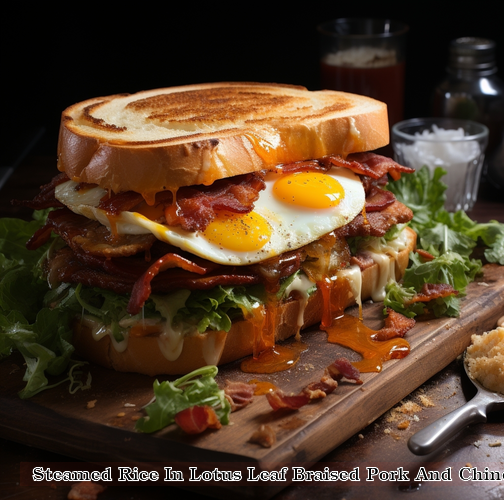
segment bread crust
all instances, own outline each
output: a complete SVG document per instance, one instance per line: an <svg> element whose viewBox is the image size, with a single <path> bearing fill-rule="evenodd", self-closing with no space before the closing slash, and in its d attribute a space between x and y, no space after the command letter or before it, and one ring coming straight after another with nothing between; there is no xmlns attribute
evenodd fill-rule
<svg viewBox="0 0 504 500"><path fill-rule="evenodd" d="M129 336L127 349L120 353L113 345L108 334L98 341L94 339L90 328L79 321L75 322L73 343L78 353L86 359L97 364L120 371L141 373L151 376L162 374L179 375L209 364L225 364L252 354L253 326L250 321L242 320L234 323L228 333L222 331L186 336L181 354L175 361L168 361L159 348L157 336L135 337ZM297 324L301 301L292 297L278 306L277 329L274 340L281 341L294 335L298 329ZM322 315L323 300L318 289L310 298L304 312L304 324L302 328L306 328L320 322ZM408 264L410 251L413 251L416 245L416 233L408 228L404 228L407 233L407 247L398 253L395 258L396 280L401 279ZM375 283L379 282L380 267L376 263L362 271L362 280L361 299L365 300L371 297ZM355 304L355 297L348 293L344 308Z"/></svg>
<svg viewBox="0 0 504 500"><path fill-rule="evenodd" d="M226 82L178 87L90 99L67 108L62 115L58 148L58 168L75 181L95 184L117 193L130 190L142 193L148 200L161 190L175 190L179 187L202 184L208 185L219 179L256 171L284 163L317 158L330 154L344 154L372 150L388 144L389 138L386 104L367 97L332 91L311 92L302 87L272 84ZM207 113L201 117L202 107Z"/></svg>

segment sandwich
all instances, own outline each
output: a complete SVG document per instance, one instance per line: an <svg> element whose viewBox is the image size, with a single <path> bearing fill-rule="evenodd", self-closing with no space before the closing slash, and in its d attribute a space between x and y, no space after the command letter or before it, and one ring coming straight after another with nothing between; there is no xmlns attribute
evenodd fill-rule
<svg viewBox="0 0 504 500"><path fill-rule="evenodd" d="M58 173L28 205L34 209L51 208L44 226L26 244L34 250L53 238L42 266L55 303L76 296L83 310L74 319L74 346L84 358L107 367L150 375L187 373L204 365L227 363L252 354L255 358L307 327L320 322L326 327L348 307L365 299L382 300L386 282L402 277L417 235L406 227L413 213L384 188L388 180L411 170L371 151L389 144L386 105L367 97L332 91L311 92L302 87L259 83L214 83L168 88L96 98L72 105L62 113L58 150Z"/></svg>

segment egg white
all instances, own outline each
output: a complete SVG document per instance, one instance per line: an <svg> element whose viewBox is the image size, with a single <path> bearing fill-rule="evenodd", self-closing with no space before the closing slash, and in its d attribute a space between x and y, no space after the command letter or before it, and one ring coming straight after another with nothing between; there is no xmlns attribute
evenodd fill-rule
<svg viewBox="0 0 504 500"><path fill-rule="evenodd" d="M271 238L261 249L252 251L231 251L218 244L212 243L200 232L188 232L178 226L169 227L153 221L138 213L122 211L115 220L118 233L129 234L143 234L151 232L159 239L210 261L227 265L246 265L260 262L267 259L298 248L318 239L325 234L348 223L363 210L365 202L365 194L360 178L348 169L334 167L327 173L342 185L345 194L338 206L321 209L316 209L288 204L278 200L273 194L273 185L281 174L271 173L266 174L266 189L260 192L259 198L255 203L254 211L265 219L271 228ZM110 223L105 212L97 207L101 198L105 195L106 191L98 187L79 192L75 190L76 182L69 181L56 187L56 198L74 212L98 221L109 228Z"/></svg>

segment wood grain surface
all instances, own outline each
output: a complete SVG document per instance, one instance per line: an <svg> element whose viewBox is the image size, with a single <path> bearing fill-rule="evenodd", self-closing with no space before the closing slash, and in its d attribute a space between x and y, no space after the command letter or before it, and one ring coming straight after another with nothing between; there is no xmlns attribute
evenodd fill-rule
<svg viewBox="0 0 504 500"><path fill-rule="evenodd" d="M194 437L186 436L173 425L151 436L134 431L135 419L142 414L141 407L151 399L153 379L142 375L117 373L95 366L89 367L93 380L92 389L71 395L64 386L43 392L27 401L18 399L17 391L23 387L21 358L11 357L0 363L0 436L12 440L90 462L171 463L214 463L254 466L258 471L278 468L284 464L312 464L370 423L456 358L469 343L471 335L493 328L498 318L504 314L504 267L486 264L483 276L469 286L460 318L443 318L417 323L407 337L411 345L411 352L405 359L386 362L381 373L363 374L364 385L360 386L343 381L334 393L294 412L272 412L264 396L255 397L252 405L232 415L232 425ZM292 370L256 378L270 381L287 392L297 392L310 382L319 380L325 366L341 354L358 361L359 355L337 345L327 343L325 332L310 330L303 334L303 340L310 346ZM205 493L255 498L270 497L287 485L282 482L267 482L248 483L245 491L241 483L221 482L205 486ZM248 442L250 435L262 424L273 426L278 441L272 448L264 448ZM222 385L226 379L249 381L253 376L240 372L238 362L221 368L217 379ZM364 306L364 323L373 328L380 327L382 305L369 303ZM96 401L94 408L87 409L88 401ZM201 483L191 483L195 489L201 488Z"/></svg>

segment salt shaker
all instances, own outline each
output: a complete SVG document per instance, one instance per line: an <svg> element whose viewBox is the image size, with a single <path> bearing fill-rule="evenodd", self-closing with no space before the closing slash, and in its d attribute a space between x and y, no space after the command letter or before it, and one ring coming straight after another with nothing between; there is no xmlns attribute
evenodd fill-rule
<svg viewBox="0 0 504 500"><path fill-rule="evenodd" d="M433 116L468 119L485 124L489 129L489 139L486 155L487 160L486 175L493 184L504 190L504 82L498 77L495 56L496 47L494 42L488 39L472 37L464 37L452 41L449 50L449 60L445 79L435 89L433 99Z"/></svg>

